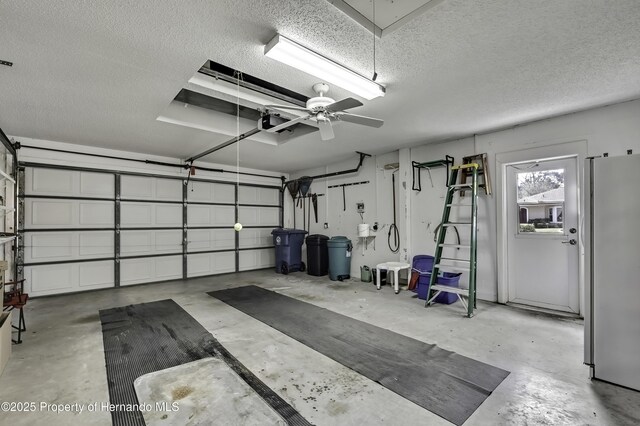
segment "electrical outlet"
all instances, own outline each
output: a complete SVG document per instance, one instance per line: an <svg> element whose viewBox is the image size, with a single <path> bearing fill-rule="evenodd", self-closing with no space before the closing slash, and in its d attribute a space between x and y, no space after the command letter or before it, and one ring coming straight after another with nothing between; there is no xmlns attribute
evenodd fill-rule
<svg viewBox="0 0 640 426"><path fill-rule="evenodd" d="M359 203L361 202L357 203L357 212L360 213L364 213L365 211L364 203Z"/></svg>

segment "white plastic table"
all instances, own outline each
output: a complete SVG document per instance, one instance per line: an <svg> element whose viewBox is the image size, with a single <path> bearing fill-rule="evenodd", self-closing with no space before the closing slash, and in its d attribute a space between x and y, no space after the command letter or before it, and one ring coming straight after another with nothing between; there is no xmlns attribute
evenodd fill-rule
<svg viewBox="0 0 640 426"><path fill-rule="evenodd" d="M407 263L399 262L384 262L386 263L381 263L376 266L376 286L379 291L381 287L381 270L387 270L387 277L390 272L394 272L394 286L395 294L399 294L399 271L406 269L410 272L411 265Z"/></svg>

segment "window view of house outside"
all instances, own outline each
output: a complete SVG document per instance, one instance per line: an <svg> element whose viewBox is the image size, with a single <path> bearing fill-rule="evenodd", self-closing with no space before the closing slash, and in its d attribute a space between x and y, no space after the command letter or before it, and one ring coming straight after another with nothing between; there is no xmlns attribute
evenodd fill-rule
<svg viewBox="0 0 640 426"><path fill-rule="evenodd" d="M519 219L519 233L563 234L564 186L564 169L555 169L557 170L531 171L518 173L517 199Z"/></svg>

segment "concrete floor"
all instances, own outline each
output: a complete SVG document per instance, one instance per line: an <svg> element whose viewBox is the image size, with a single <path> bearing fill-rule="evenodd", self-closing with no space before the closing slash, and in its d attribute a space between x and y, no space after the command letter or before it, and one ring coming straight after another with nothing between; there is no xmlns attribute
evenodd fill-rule
<svg viewBox="0 0 640 426"><path fill-rule="evenodd" d="M579 319L562 319L501 305L479 302L476 318L466 319L458 303L450 306L436 305L427 309L407 290L395 295L389 286L378 292L373 285L356 281L334 282L300 273L283 276L267 270L233 274L30 300L26 314L28 331L22 345L13 346L13 355L0 379L0 401L37 402L36 412L0 413L0 424L25 425L29 424L66 425L110 424L109 412L56 413L40 407L40 402L58 404L87 404L109 401L98 309L172 298L214 335L231 353L311 422L318 425L411 424L446 425L450 423L283 334L207 295L206 291L250 284L258 285L337 312L508 370L512 372L464 425L560 425L640 425L640 393L588 379L588 369L582 364L583 324Z"/></svg>

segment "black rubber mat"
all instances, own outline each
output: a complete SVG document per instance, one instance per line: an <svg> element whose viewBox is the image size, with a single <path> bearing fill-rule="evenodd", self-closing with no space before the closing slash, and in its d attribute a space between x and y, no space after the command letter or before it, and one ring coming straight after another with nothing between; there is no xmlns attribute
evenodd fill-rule
<svg viewBox="0 0 640 426"><path fill-rule="evenodd" d="M507 371L440 348L298 300L255 286L242 287L212 292L208 294L255 318L361 374L428 410L457 425L461 425L508 375Z"/></svg>
<svg viewBox="0 0 640 426"><path fill-rule="evenodd" d="M203 327L191 316L172 300L164 300L155 302L132 305L100 311L110 400L112 404L138 404L133 382L142 375L198 360L207 357L218 357L223 360L275 410L291 425L311 425L297 411L255 376L232 355ZM112 411L112 421L115 426L145 425L141 411L119 411Z"/></svg>

